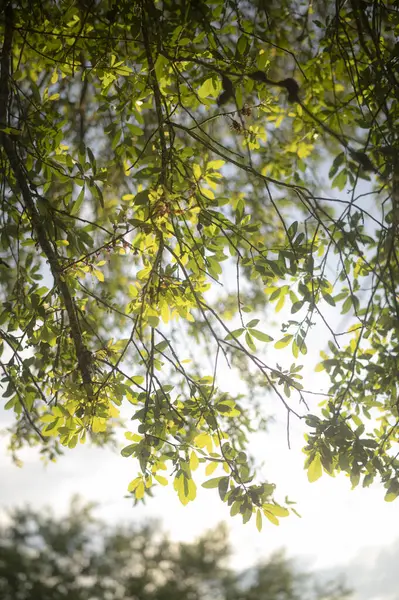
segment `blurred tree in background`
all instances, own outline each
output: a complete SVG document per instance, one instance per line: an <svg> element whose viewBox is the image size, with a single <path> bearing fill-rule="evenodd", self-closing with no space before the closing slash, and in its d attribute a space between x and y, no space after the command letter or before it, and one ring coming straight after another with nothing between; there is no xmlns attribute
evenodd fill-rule
<svg viewBox="0 0 399 600"><path fill-rule="evenodd" d="M225 526L221 526L192 543L176 543L167 538L154 523L137 526L128 525L108 526L93 518L91 508L82 505L75 499L67 516L57 519L46 511L36 512L27 509L14 511L8 524L2 528L0 538L0 596L2 600L345 600L350 594L339 583L319 587L311 575L298 573L291 562L280 553L242 573L237 573L227 566L231 551Z"/></svg>

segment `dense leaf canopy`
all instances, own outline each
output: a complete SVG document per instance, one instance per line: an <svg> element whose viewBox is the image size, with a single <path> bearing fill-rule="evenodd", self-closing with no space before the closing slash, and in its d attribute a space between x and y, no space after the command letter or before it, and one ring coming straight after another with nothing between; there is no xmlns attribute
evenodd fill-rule
<svg viewBox="0 0 399 600"><path fill-rule="evenodd" d="M139 469L128 490L140 501L156 482L164 486L170 477L183 505L196 497L195 469L205 462L208 488L217 488L222 499L247 522L254 513L260 529L263 515L276 524L289 510L275 501L273 484L256 480L247 434L263 424L259 394L274 393L290 417L307 420L308 432L305 449L309 480L343 470L354 484L369 485L377 475L385 483L388 501L399 495L398 465L399 267L397 248L399 213L399 74L399 6L395 1L233 1L23 1L3 2L0 90L1 191L1 365L6 409L15 413L11 450L40 443L43 454L53 459L63 446L72 448L89 436L96 444L109 442L121 417L132 416L123 456L137 458ZM329 345L316 370L325 370L331 384L319 398L301 376L308 335L315 326ZM226 365L239 374L249 393L234 394L218 374ZM270 308L289 316L272 331ZM272 356L285 347L278 365Z"/></svg>

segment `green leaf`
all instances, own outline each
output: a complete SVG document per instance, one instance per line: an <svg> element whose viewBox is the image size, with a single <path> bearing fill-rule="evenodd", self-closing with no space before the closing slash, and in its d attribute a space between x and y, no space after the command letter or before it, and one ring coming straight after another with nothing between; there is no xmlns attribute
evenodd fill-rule
<svg viewBox="0 0 399 600"><path fill-rule="evenodd" d="M218 485L219 495L222 501L224 501L226 496L229 484L229 477L226 476L219 479Z"/></svg>
<svg viewBox="0 0 399 600"><path fill-rule="evenodd" d="M334 307L336 306L335 302L331 295L322 291L322 295L325 301L330 305Z"/></svg>
<svg viewBox="0 0 399 600"><path fill-rule="evenodd" d="M155 73L158 80L161 80L165 73L167 65L169 65L169 62L167 58L161 54L158 54L155 64Z"/></svg>
<svg viewBox="0 0 399 600"><path fill-rule="evenodd" d="M226 478L222 476L223 477L218 477L205 481L202 485L202 487L209 489L216 488L219 486L219 482L224 479L226 479Z"/></svg>
<svg viewBox="0 0 399 600"><path fill-rule="evenodd" d="M336 156L333 162L332 166L330 170L329 175L330 178L334 177L338 170L338 169L343 163L345 159L345 155L344 152L342 152Z"/></svg>
<svg viewBox="0 0 399 600"><path fill-rule="evenodd" d="M258 55L257 60L257 68L262 71L264 70L268 62L267 53L263 50L261 50Z"/></svg>
<svg viewBox="0 0 399 600"><path fill-rule="evenodd" d="M304 301L298 301L294 303L293 304L291 308L291 314L293 314L297 312L302 308L305 303Z"/></svg>
<svg viewBox="0 0 399 600"><path fill-rule="evenodd" d="M231 507L230 514L232 517L236 515L240 512L241 502L237 501L234 501Z"/></svg>
<svg viewBox="0 0 399 600"><path fill-rule="evenodd" d="M352 307L352 300L351 296L348 296L343 304L341 312L341 314L346 314Z"/></svg>
<svg viewBox="0 0 399 600"><path fill-rule="evenodd" d="M237 46L236 46L238 54L242 55L244 54L246 50L248 45L248 41L247 36L243 35L241 35L237 42Z"/></svg>
<svg viewBox="0 0 399 600"><path fill-rule="evenodd" d="M246 524L251 519L252 515L253 514L251 509L249 508L245 510L243 514L243 524Z"/></svg>
<svg viewBox="0 0 399 600"><path fill-rule="evenodd" d="M248 333L250 332L246 332L245 336L245 340L249 348L252 352L256 352L256 347L250 334Z"/></svg>
<svg viewBox="0 0 399 600"><path fill-rule="evenodd" d="M293 239L295 236L297 232L298 228L298 221L296 221L292 223L288 229L287 233L290 239Z"/></svg>
<svg viewBox="0 0 399 600"><path fill-rule="evenodd" d="M333 179L332 184L331 184L333 188L336 187L341 191L343 190L347 182L347 174L346 169L344 169Z"/></svg>
<svg viewBox="0 0 399 600"><path fill-rule="evenodd" d="M273 341L273 338L269 335L262 332L258 330L250 328L249 331L251 335L260 341L266 342L270 342Z"/></svg>
<svg viewBox="0 0 399 600"><path fill-rule="evenodd" d="M225 340L234 339L240 337L245 330L244 328L239 328L229 333L225 338Z"/></svg>
<svg viewBox="0 0 399 600"><path fill-rule="evenodd" d="M144 135L144 131L140 128L132 124L129 124L128 122L127 126L132 134L137 136L141 136Z"/></svg>
<svg viewBox="0 0 399 600"><path fill-rule="evenodd" d="M121 450L121 455L125 457L131 456L134 453L137 446L137 444L132 444L125 447Z"/></svg>
<svg viewBox="0 0 399 600"><path fill-rule="evenodd" d="M249 328L254 328L259 323L259 319L254 319L252 320L246 324L246 327Z"/></svg>
<svg viewBox="0 0 399 600"><path fill-rule="evenodd" d="M399 493L399 485L397 481L392 481L389 486L384 499L385 499L386 502L391 502L395 500L398 497Z"/></svg>
<svg viewBox="0 0 399 600"><path fill-rule="evenodd" d="M162 352L168 348L169 346L169 342L165 340L155 345L154 348L157 352Z"/></svg>
<svg viewBox="0 0 399 600"><path fill-rule="evenodd" d="M83 186L75 202L74 203L70 212L71 215L75 215L78 214L84 198L85 192L85 186Z"/></svg>

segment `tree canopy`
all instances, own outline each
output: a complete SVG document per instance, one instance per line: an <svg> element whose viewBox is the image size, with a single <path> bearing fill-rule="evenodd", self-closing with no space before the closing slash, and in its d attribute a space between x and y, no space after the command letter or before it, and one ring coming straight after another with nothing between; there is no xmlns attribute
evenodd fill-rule
<svg viewBox="0 0 399 600"><path fill-rule="evenodd" d="M0 532L0 593L3 600L165 600L251 600L266 597L270 600L347 600L350 592L339 582L321 584L314 575L300 572L281 552L243 572L236 572L227 564L231 551L225 527L222 525L191 543L173 542L163 533L156 522L137 525L123 523L111 527L94 518L90 506L83 506L75 498L69 514L57 519L47 510L38 513L29 509L19 509L14 511L8 524Z"/></svg>
<svg viewBox="0 0 399 600"><path fill-rule="evenodd" d="M254 514L260 530L263 516L275 524L292 509L276 500L273 483L257 479L247 435L262 426L264 414L259 398L269 392L278 398L290 419L305 419L308 428L305 449L309 481L344 471L354 485L369 486L376 477L384 481L387 501L399 495L398 427L399 267L397 250L399 210L398 2L374 0L326 1L149 0L112 2L104 0L37 1L9 0L2 4L2 45L0 84L1 206L1 366L5 408L16 415L9 442L13 454L24 445L40 445L44 456L54 460L62 450L86 441L108 444L122 419L131 416L122 455L137 460L138 471L128 488L137 501L170 479L183 505L196 498L195 470L203 463L209 477L203 487L218 488L221 499L247 522ZM301 376L308 335L315 327L329 344L315 370L325 370L330 383L320 397ZM233 394L218 373L227 366L246 384L247 393ZM290 316L272 329L270 323L283 308Z"/></svg>

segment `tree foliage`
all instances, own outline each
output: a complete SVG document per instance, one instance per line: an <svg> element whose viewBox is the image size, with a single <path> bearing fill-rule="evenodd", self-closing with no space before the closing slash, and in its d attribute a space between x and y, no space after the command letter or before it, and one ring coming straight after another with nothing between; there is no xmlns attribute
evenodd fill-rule
<svg viewBox="0 0 399 600"><path fill-rule="evenodd" d="M156 482L164 486L170 477L183 505L196 497L195 469L203 463L209 476L218 471L203 487L218 488L221 499L247 522L254 513L260 530L263 515L275 524L290 511L275 501L273 484L256 480L247 434L260 423L259 394L274 393L292 418L306 419L309 431L305 448L309 480L343 471L354 484L369 485L377 475L386 484L388 501L399 494L397 371L399 341L398 270L398 51L399 15L396 1L313 2L159 1L117 2L91 0L30 2L9 0L3 3L0 113L1 137L1 345L5 408L16 414L10 448L41 443L43 454L54 460L62 447L72 448L89 438L105 444L130 402L133 414L122 456L136 458L141 469L128 490L140 501ZM316 370L325 370L331 382L318 409L300 373L309 331L316 326L329 343ZM223 363L238 370L249 391L243 395L226 390L217 372ZM262 311L266 305L292 313L275 337ZM273 364L270 353L288 347L294 358ZM322 174L325 164L329 169L329 185ZM336 323L346 314L343 330Z"/></svg>
<svg viewBox="0 0 399 600"><path fill-rule="evenodd" d="M209 599L228 600L249 600L266 597L270 600L298 600L305 597L309 600L346 600L349 592L339 583L320 586L313 575L300 573L282 553L275 554L271 558L242 573L235 572L228 565L228 558L231 552L225 527L220 526L192 543L174 543L155 524L107 526L93 517L90 507L81 505L75 500L68 515L62 518L25 509L13 511L9 524L2 530L0 540L0 591L2 600L120 600L205 600Z"/></svg>

